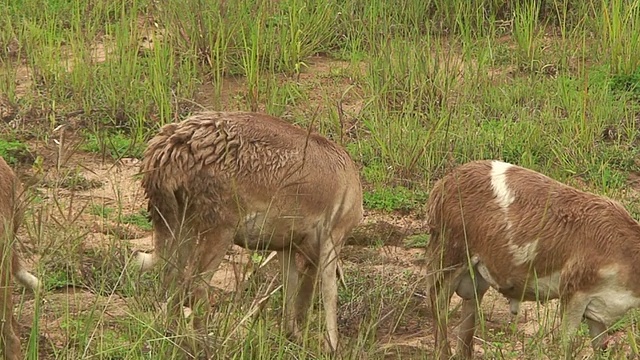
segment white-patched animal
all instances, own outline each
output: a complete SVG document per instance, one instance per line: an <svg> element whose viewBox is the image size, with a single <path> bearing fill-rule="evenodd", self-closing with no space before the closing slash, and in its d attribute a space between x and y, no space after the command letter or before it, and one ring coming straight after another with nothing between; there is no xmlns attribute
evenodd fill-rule
<svg viewBox="0 0 640 360"><path fill-rule="evenodd" d="M12 287L11 275L15 276L18 281L31 290L36 291L40 288L40 281L22 266L19 255L15 248L15 235L22 221L24 206L24 199L22 186L13 171L1 156L0 159L0 312L0 342L2 346L4 360L19 360L23 359L20 342L18 328L13 315Z"/></svg>
<svg viewBox="0 0 640 360"><path fill-rule="evenodd" d="M433 315L436 322L436 351L440 359L448 359L450 355L447 333L449 303L454 291L463 299L461 319L458 335L458 354L469 359L473 353L472 343L478 307L486 291L492 287L511 300L511 312L517 312L519 301L544 301L559 298L563 315L561 332L567 356L571 357L573 339L583 318L588 325L594 349L604 348L607 328L624 316L627 311L640 306L640 282L636 279L640 271L640 226L619 203L608 198L575 189L534 171L499 161L473 161L458 167L435 183L428 202L428 218L431 237L428 247L430 260L428 268L429 294Z"/></svg>
<svg viewBox="0 0 640 360"><path fill-rule="evenodd" d="M338 257L346 235L363 219L362 192L358 169L345 150L323 137L271 116L244 112L204 112L190 117L182 122L165 125L157 136L150 140L142 162L142 184L149 200L149 210L153 221L155 250L152 254L138 253L138 261L148 270L160 257L168 264L164 273L167 286L172 284L191 294L192 302L208 307L207 282L218 267L230 245L234 243L248 249L277 251L286 279L285 322L289 334L298 339L300 328L311 301L315 283L318 277L325 311L328 345L332 351L338 346L336 269ZM298 269L294 260L296 254L305 261L302 269ZM174 301L168 308L176 314L178 306Z"/></svg>

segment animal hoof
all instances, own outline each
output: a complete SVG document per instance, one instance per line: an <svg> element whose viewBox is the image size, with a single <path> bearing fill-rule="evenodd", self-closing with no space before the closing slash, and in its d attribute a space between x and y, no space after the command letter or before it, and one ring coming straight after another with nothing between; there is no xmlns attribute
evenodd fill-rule
<svg viewBox="0 0 640 360"><path fill-rule="evenodd" d="M329 354L335 354L337 351L337 343L336 346L332 345L330 341L328 341L330 340L325 338L324 345L324 351Z"/></svg>
<svg viewBox="0 0 640 360"><path fill-rule="evenodd" d="M623 336L618 333L614 333L616 334L608 335L606 338L602 343L601 347L599 348L603 351L605 351L616 344L621 338Z"/></svg>
<svg viewBox="0 0 640 360"><path fill-rule="evenodd" d="M145 271L153 267L155 263L155 259L152 253L145 252L141 250L134 250L133 253L133 259L136 264L140 267L142 271Z"/></svg>
<svg viewBox="0 0 640 360"><path fill-rule="evenodd" d="M302 337L301 332L297 329L293 330L289 330L286 332L286 336L289 341L299 344L302 342Z"/></svg>

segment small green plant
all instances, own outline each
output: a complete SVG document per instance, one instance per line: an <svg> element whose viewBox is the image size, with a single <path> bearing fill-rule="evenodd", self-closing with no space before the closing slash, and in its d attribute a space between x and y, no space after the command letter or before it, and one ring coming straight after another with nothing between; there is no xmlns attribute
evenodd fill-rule
<svg viewBox="0 0 640 360"><path fill-rule="evenodd" d="M138 227L143 230L148 231L152 230L152 225L149 219L149 215L147 211L143 209L136 213L124 215L122 218L122 222L128 224L134 225Z"/></svg>
<svg viewBox="0 0 640 360"><path fill-rule="evenodd" d="M540 5L538 1L530 1L525 3L519 2L515 2L515 15L513 29L513 35L518 48L518 55L520 62L526 66L530 70L534 70L539 45L538 41L543 32L542 28L539 29L538 18L540 11Z"/></svg>
<svg viewBox="0 0 640 360"><path fill-rule="evenodd" d="M258 265L262 263L262 260L263 262L265 258L264 254L259 253L257 252L253 252L251 255L251 263L254 265Z"/></svg>
<svg viewBox="0 0 640 360"><path fill-rule="evenodd" d="M115 211L116 210L112 208L102 204L93 204L90 208L90 214L101 217L105 219L108 219Z"/></svg>
<svg viewBox="0 0 640 360"><path fill-rule="evenodd" d="M56 268L54 269L49 269L46 273L46 277L43 278L44 284L46 289L56 289L64 287L74 283L73 274L69 273L69 269Z"/></svg>
<svg viewBox="0 0 640 360"><path fill-rule="evenodd" d="M405 247L412 248L421 248L425 247L428 243L430 238L428 234L417 234L415 235L409 236L405 238L403 242Z"/></svg>
<svg viewBox="0 0 640 360"><path fill-rule="evenodd" d="M305 58L327 48L327 44L332 44L336 35L334 28L335 14L335 7L323 1L312 1L288 0L281 3L281 9L286 11L286 18L282 17L279 43L282 44L279 68L284 71L299 74L306 67Z"/></svg>
<svg viewBox="0 0 640 360"><path fill-rule="evenodd" d="M87 179L81 172L79 168L73 169L64 169L60 181L58 185L64 188L75 191L79 191L92 189L102 187L102 182L97 179Z"/></svg>
<svg viewBox="0 0 640 360"><path fill-rule="evenodd" d="M618 74L627 75L637 70L640 63L638 56L640 53L640 1L636 0L632 1L616 0L602 0L601 11L598 18L601 29L602 43L605 54L608 54L612 74Z"/></svg>
<svg viewBox="0 0 640 360"><path fill-rule="evenodd" d="M386 211L410 211L415 209L422 205L427 198L427 194L421 191L411 190L402 186L398 186L394 187L380 187L364 193L364 204L367 208Z"/></svg>
<svg viewBox="0 0 640 360"><path fill-rule="evenodd" d="M242 59L242 68L247 81L246 101L248 106L251 111L257 111L259 96L259 89L262 75L260 65L263 60L262 55L262 46L265 46L265 41L262 39L264 30L262 17L258 17L247 30L242 29L243 52Z"/></svg>
<svg viewBox="0 0 640 360"><path fill-rule="evenodd" d="M611 89L615 91L628 92L632 94L636 98L640 97L640 66L634 71L628 74L615 74L611 76Z"/></svg>
<svg viewBox="0 0 640 360"><path fill-rule="evenodd" d="M127 136L120 132L111 134L104 132L99 134L93 133L87 134L86 141L82 147L82 150L90 152L106 154L115 159L119 159L125 157L141 158L144 150L144 145L142 142Z"/></svg>
<svg viewBox="0 0 640 360"><path fill-rule="evenodd" d="M21 162L21 160L30 155L28 147L25 143L17 140L10 140L0 139L0 155L4 158L6 162L12 165L16 165Z"/></svg>

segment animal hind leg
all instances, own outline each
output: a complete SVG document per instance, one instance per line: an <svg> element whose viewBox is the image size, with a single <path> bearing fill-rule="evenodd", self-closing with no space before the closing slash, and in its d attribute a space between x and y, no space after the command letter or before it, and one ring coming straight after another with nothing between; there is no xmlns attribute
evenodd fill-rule
<svg viewBox="0 0 640 360"><path fill-rule="evenodd" d="M338 297L337 268L338 258L344 234L337 232L333 232L329 237L320 237L320 250L319 273L321 277L321 291L325 314L325 318L327 334L327 344L331 352L336 352L338 344L337 307Z"/></svg>
<svg viewBox="0 0 640 360"><path fill-rule="evenodd" d="M455 273L452 269L445 270L445 264L443 264L441 254L442 250L439 245L437 248L431 248L431 253L428 257L426 280L427 278L426 293L429 300L432 317L435 323L435 348L434 352L437 358L441 360L449 359L451 356L451 350L448 341L447 327L448 323L448 316L451 298L456 288L452 284ZM431 244L437 244L441 239L440 233L434 232L431 235Z"/></svg>
<svg viewBox="0 0 640 360"><path fill-rule="evenodd" d="M586 297L578 295L573 295L563 299L561 299L562 321L561 330L561 337L566 359L573 359L576 346L576 341L575 336L579 328L589 301Z"/></svg>
<svg viewBox="0 0 640 360"><path fill-rule="evenodd" d="M234 231L230 229L224 229L220 227L200 235L200 242L195 252L194 256L197 264L188 270L189 282L193 288L193 292L190 297L189 305L194 310L207 316L211 309L211 302L209 294L210 280L219 267L224 258L228 249L233 241Z"/></svg>
<svg viewBox="0 0 640 360"><path fill-rule="evenodd" d="M586 322L588 326L591 342L593 348L595 352L606 350L607 346L607 329L606 325L598 321L586 318Z"/></svg>
<svg viewBox="0 0 640 360"><path fill-rule="evenodd" d="M13 316L13 302L11 299L11 286L3 286L0 291L1 303L0 308L3 314L0 314L0 318L2 335L0 339L2 343L2 347L4 354L4 360L15 360L22 359L20 340L17 333L15 320Z"/></svg>
<svg viewBox="0 0 640 360"><path fill-rule="evenodd" d="M298 274L295 257L296 251L293 249L286 249L278 252L283 280L285 295L283 309L286 330L289 337L295 340L300 340L300 331L297 325L297 307L296 300L298 292L298 287L299 283Z"/></svg>
<svg viewBox="0 0 640 360"><path fill-rule="evenodd" d="M439 359L449 359L451 356L451 352L448 340L447 330L450 302L452 296L454 292L449 283L451 280L446 278L436 284L432 285L429 293L432 315L436 323L435 330L435 342L436 346L435 351Z"/></svg>
<svg viewBox="0 0 640 360"><path fill-rule="evenodd" d="M172 330L179 325L182 319L182 306L184 299L185 287L189 285L185 283L185 271L190 255L188 250L195 241L190 235L190 227L185 225L185 221L176 222L170 226L163 217L153 218L154 226L154 250L150 253L146 253L139 251L134 252L135 259L143 272L149 270L162 258L162 267L160 271L162 288L167 298L167 313L166 311L167 328Z"/></svg>
<svg viewBox="0 0 640 360"><path fill-rule="evenodd" d="M179 336L178 345L195 358L212 358L214 351L209 345L209 341L205 340L212 308L210 297L210 282L212 275L221 263L231 242L233 232L218 229L199 234L197 246L195 241L184 242L178 252L179 258L177 262L181 267L177 269L179 276L174 276L180 283L176 284L173 300L170 304L173 315L182 321L177 325L183 325L187 335L190 331L184 315L183 305L189 307L192 311L192 325L195 336Z"/></svg>
<svg viewBox="0 0 640 360"><path fill-rule="evenodd" d="M0 315L0 325L1 329L0 340L4 354L3 360L17 360L22 359L21 344L17 333L16 324L13 314L13 308L11 278L11 253L13 249L5 244L0 247L1 252L0 257L0 311L3 311ZM0 232L2 232L2 226L0 226ZM0 238L3 237L4 234L0 234Z"/></svg>
<svg viewBox="0 0 640 360"><path fill-rule="evenodd" d="M309 259L305 258L303 267L301 272L299 273L300 277L299 281L300 283L295 306L296 312L296 318L298 325L306 328L307 324L308 314L313 298L314 300L316 287L318 276L318 269L317 264Z"/></svg>
<svg viewBox="0 0 640 360"><path fill-rule="evenodd" d="M473 353L473 338L475 330L477 313L484 295L489 288L489 284L479 273L472 270L471 268L468 273L464 274L457 287L456 291L463 299L461 321L459 325L458 333L457 354L463 356L463 358L471 358Z"/></svg>

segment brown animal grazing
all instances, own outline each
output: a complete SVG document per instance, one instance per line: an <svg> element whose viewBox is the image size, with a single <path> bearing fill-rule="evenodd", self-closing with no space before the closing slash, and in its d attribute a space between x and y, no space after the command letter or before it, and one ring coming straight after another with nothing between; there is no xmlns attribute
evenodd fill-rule
<svg viewBox="0 0 640 360"><path fill-rule="evenodd" d="M7 360L23 360L18 328L13 315L12 287L11 273L25 286L35 291L40 287L39 280L21 266L18 254L14 249L15 234L22 220L22 206L20 199L22 192L22 187L11 168L7 164L0 156L0 312L0 341L3 351L3 358Z"/></svg>
<svg viewBox="0 0 640 360"><path fill-rule="evenodd" d="M428 248L431 259L429 269L429 293L433 315L436 320L436 351L441 359L449 359L450 352L447 336L447 320L450 298L455 291L463 300L457 354L471 358L477 309L489 287L494 288L512 301L512 311L516 312L519 301L544 301L558 297L561 303L563 344L567 358L572 356L574 337L583 318L587 321L594 350L604 349L607 328L622 317L629 309L640 307L640 282L636 279L640 271L640 226L619 203L604 197L577 190L531 170L498 161L474 161L458 167L435 184L428 202L428 214L431 238Z"/></svg>
<svg viewBox="0 0 640 360"><path fill-rule="evenodd" d="M142 183L149 201L149 208L154 228L155 251L150 254L138 252L137 258L143 269L149 269L160 257L169 264L164 272L167 283L174 283L192 293L192 301L208 308L207 283L232 243L254 250L277 251L286 280L285 321L288 334L297 339L312 297L317 276L320 280L330 350L335 351L338 344L336 265L346 235L363 219L362 193L358 169L344 150L326 138L294 126L280 119L266 115L242 112L203 112L178 123L165 125L149 143L142 162ZM300 273L295 264L296 252L306 259L304 269ZM180 306L174 301L167 307L176 315Z"/></svg>

